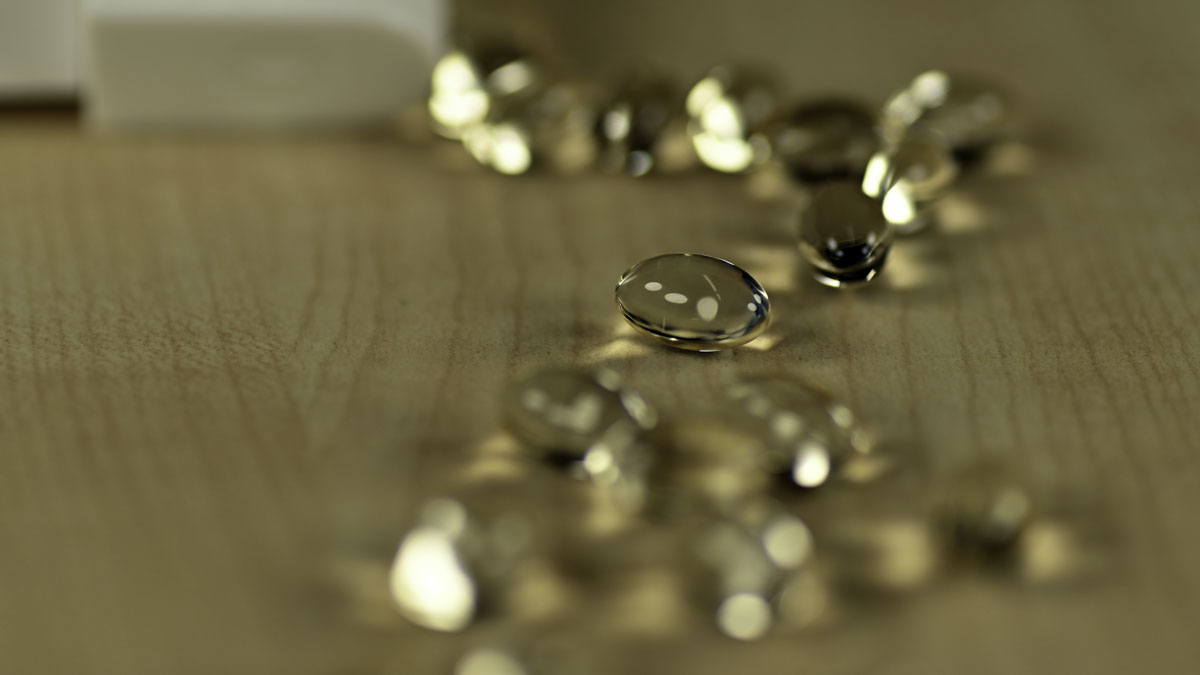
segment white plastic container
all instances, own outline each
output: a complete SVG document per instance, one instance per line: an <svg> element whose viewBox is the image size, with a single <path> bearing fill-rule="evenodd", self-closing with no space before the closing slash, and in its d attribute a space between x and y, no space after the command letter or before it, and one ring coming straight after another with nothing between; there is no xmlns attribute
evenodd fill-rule
<svg viewBox="0 0 1200 675"><path fill-rule="evenodd" d="M447 16L443 0L83 0L81 15L81 66L86 116L91 124L106 129L286 129L336 128L386 122L404 105L423 98L433 62L442 49ZM22 0L34 5L48 0Z"/></svg>
<svg viewBox="0 0 1200 675"><path fill-rule="evenodd" d="M80 0L0 0L0 101L17 101L31 99L72 98L76 95L79 84L77 51L78 35L77 14Z"/></svg>

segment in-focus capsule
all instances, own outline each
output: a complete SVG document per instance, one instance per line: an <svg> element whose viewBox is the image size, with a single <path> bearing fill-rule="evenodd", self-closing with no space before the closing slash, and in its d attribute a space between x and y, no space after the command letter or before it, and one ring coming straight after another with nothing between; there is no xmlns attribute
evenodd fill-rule
<svg viewBox="0 0 1200 675"><path fill-rule="evenodd" d="M616 301L623 316L634 328L670 346L687 350L707 352L733 348L753 340L765 330L769 321L770 304L765 290L750 274L728 261L704 255L679 253L658 256L641 262L628 269L621 277L616 288Z"/></svg>
<svg viewBox="0 0 1200 675"><path fill-rule="evenodd" d="M818 281L828 286L841 287L869 281L875 277L885 262L894 238L892 226L883 215L880 204L863 193L859 181L838 181L819 186L800 220L799 235L799 247L811 266Z"/></svg>

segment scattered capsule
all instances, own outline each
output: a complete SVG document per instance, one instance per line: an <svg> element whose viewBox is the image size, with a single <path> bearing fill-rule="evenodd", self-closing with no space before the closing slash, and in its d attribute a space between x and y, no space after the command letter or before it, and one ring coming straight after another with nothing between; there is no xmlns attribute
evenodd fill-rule
<svg viewBox="0 0 1200 675"><path fill-rule="evenodd" d="M818 281L828 286L841 287L869 281L875 277L885 263L894 238L892 226L884 216L878 203L863 193L859 181L836 181L819 186L801 217L799 232L799 248L812 267Z"/></svg>
<svg viewBox="0 0 1200 675"><path fill-rule="evenodd" d="M880 122L881 135L888 144L894 145L912 133L937 135L955 152L968 153L982 149L1003 137L1013 125L1014 101L1005 89L980 77L937 70L931 70L918 75L909 86L892 96L884 106Z"/></svg>
<svg viewBox="0 0 1200 675"><path fill-rule="evenodd" d="M882 213L900 234L908 234L924 228L932 218L928 206L952 184L958 173L957 163L944 144L933 137L906 137L893 147L875 154L867 165L862 184L863 193L880 201Z"/></svg>
<svg viewBox="0 0 1200 675"><path fill-rule="evenodd" d="M804 628L819 618L828 600L826 589L816 568L812 533L804 522L768 501L745 503L739 510L694 524L691 550L684 553L693 557L690 573L695 594L701 605L711 609L717 628L728 637L743 641L759 640L776 628Z"/></svg>
<svg viewBox="0 0 1200 675"><path fill-rule="evenodd" d="M719 66L712 69L690 89L685 102L685 107L689 117L689 131L695 151L701 162L710 168L727 173L740 173L765 160L769 155L767 143L754 132L775 112L778 102L774 88L766 78L725 66Z"/></svg>
<svg viewBox="0 0 1200 675"><path fill-rule="evenodd" d="M628 269L621 277L616 288L616 301L623 316L635 329L670 346L687 350L710 352L741 346L761 335L769 323L770 305L766 292L754 278L734 264L717 258L695 254L667 254L643 261Z"/></svg>
<svg viewBox="0 0 1200 675"><path fill-rule="evenodd" d="M499 489L493 485L462 494L432 498L423 505L415 522L402 539L390 569L389 580L390 593L401 614L413 623L428 629L445 632L459 632L472 624L486 607L496 609L511 588L520 570L527 569L539 558L545 545L544 521L528 500L511 499L512 487Z"/></svg>
<svg viewBox="0 0 1200 675"><path fill-rule="evenodd" d="M869 160L879 145L876 129L876 116L869 106L852 100L832 98L802 104L785 111L764 125L764 133L770 144L772 157L780 161L793 177L803 182L814 182L841 178L857 178L861 176Z"/></svg>
<svg viewBox="0 0 1200 675"><path fill-rule="evenodd" d="M761 430L769 445L771 470L788 476L795 485L804 488L817 488L836 477L844 465L869 454L871 450L868 434L861 428L853 412L827 394L798 379L782 375L768 375L742 379L728 390L727 394L737 413Z"/></svg>
<svg viewBox="0 0 1200 675"><path fill-rule="evenodd" d="M456 140L461 139L466 130L484 122L496 101L529 89L544 80L544 76L529 55L510 45L491 44L460 47L449 52L438 61L433 70L431 81L431 93L428 106L435 130L444 137Z"/></svg>
<svg viewBox="0 0 1200 675"><path fill-rule="evenodd" d="M505 393L502 408L504 426L523 443L548 453L565 455L574 460L583 460L588 452L616 432L613 427L628 427L631 434L651 429L657 424L655 408L636 392L624 386L616 373L607 369L586 369L552 368L540 371L512 383Z"/></svg>
<svg viewBox="0 0 1200 675"><path fill-rule="evenodd" d="M600 167L610 172L641 176L660 169L671 125L680 106L679 96L669 81L649 73L640 72L624 78L602 107L598 116L597 131L601 144Z"/></svg>
<svg viewBox="0 0 1200 675"><path fill-rule="evenodd" d="M1028 487L1013 471L1000 464L992 462L978 462L959 472L938 504L937 517L954 545L963 551L976 551L989 555L1004 554L1013 550L1032 521L1035 514L1034 500Z"/></svg>
<svg viewBox="0 0 1200 675"><path fill-rule="evenodd" d="M535 87L493 102L484 120L466 127L461 132L463 144L478 162L506 175L522 175L539 166L552 171L567 173L580 171L593 165L598 150L593 132L596 112L586 91L569 83L556 83L543 87Z"/></svg>

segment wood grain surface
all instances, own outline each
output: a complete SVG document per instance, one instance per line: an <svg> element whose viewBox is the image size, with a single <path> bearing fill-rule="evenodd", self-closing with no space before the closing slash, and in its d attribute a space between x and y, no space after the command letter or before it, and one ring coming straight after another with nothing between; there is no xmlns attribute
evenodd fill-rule
<svg viewBox="0 0 1200 675"><path fill-rule="evenodd" d="M455 147L374 137L275 138L97 138L67 115L6 112L0 121L0 673L443 673L463 641L417 632L346 588L367 596L412 504L495 439L499 390L513 376L547 364L608 364L671 413L712 408L724 383L743 372L784 371L817 380L862 411L904 467L879 493L883 509L907 513L956 467L975 457L999 455L1032 474L1041 491L1072 504L1075 529L1093 532L1102 571L1065 587L1019 584L967 574L850 617L816 634L747 648L703 632L669 632L606 651L609 672L900 674L1192 673L1200 659L1200 190L1199 4L1164 0L1125 4L1056 0L799 3L771 0L736 3L617 1L546 6L555 44L585 71L603 75L646 56L687 78L718 58L757 62L779 71L793 92L844 91L877 99L921 69L943 65L993 73L1013 83L1027 105L1028 143L966 178L946 206L946 229L902 241L880 282L861 291L834 293L807 280L795 255L787 210L753 196L746 180L701 174L640 180L603 176L502 178L470 166ZM675 250L720 255L747 266L772 292L777 321L758 345L719 355L679 353L639 341L620 327L611 292L621 270L645 257Z"/></svg>

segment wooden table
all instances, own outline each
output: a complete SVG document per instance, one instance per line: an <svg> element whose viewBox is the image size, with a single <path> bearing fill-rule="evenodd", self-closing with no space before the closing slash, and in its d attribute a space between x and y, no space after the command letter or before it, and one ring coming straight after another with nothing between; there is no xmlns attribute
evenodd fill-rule
<svg viewBox="0 0 1200 675"><path fill-rule="evenodd" d="M465 165L455 148L368 137L284 139L106 138L85 134L71 116L8 112L0 120L0 666L5 673L438 673L461 643L416 631L361 599L347 609L346 586L371 585L413 503L497 438L498 391L509 378L547 364L608 364L670 412L711 408L724 383L743 372L780 370L817 380L860 410L904 461L886 502L905 512L964 461L996 454L1029 471L1046 494L1073 496L1079 525L1101 532L1102 574L1063 590L964 574L811 635L748 648L705 633L654 635L612 655L615 673L1194 673L1200 653L1200 335L1200 95L1200 4L1160 0L1132 5L1024 0L984 4L923 0L902 3L616 2L554 3L547 13L561 49L596 73L645 54L688 77L719 57L762 62L786 75L793 92L845 91L878 99L922 68L943 65L995 73L1013 82L1029 105L1028 147L1011 149L994 172L969 175L954 196L947 231L903 241L881 281L863 291L833 293L804 279L782 210L752 196L743 179L703 175L636 180L604 176L502 178ZM631 338L620 328L610 295L618 273L644 256L684 249L744 263L772 292L779 318L758 347L712 356L673 352Z"/></svg>

